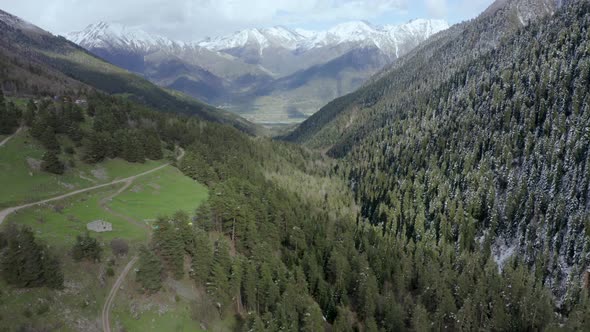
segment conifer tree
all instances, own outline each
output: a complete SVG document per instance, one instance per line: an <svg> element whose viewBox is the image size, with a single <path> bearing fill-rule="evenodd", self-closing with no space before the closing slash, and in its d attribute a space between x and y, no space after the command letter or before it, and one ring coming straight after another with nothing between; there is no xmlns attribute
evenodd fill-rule
<svg viewBox="0 0 590 332"><path fill-rule="evenodd" d="M159 258L154 253L154 252L146 247L140 248L139 265L136 275L136 279L141 285L144 290L149 293L154 293L161 289L162 283L162 276L163 268Z"/></svg>
<svg viewBox="0 0 590 332"><path fill-rule="evenodd" d="M60 161L55 152L50 150L45 153L42 159L41 167L43 170L51 173L60 175L64 173L65 169L65 165Z"/></svg>
<svg viewBox="0 0 590 332"><path fill-rule="evenodd" d="M84 236L76 236L76 242L72 248L72 255L75 260L79 261L84 259L96 262L100 261L101 258L102 248L100 244L96 238L92 238L87 232Z"/></svg>
<svg viewBox="0 0 590 332"><path fill-rule="evenodd" d="M192 256L191 261L192 277L198 282L204 284L207 280L213 259L213 251L212 246L207 233L200 229L196 229L194 233L194 253Z"/></svg>

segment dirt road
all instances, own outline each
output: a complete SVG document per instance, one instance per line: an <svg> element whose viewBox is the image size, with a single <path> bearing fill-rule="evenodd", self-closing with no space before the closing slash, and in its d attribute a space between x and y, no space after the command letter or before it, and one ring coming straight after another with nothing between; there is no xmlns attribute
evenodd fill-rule
<svg viewBox="0 0 590 332"><path fill-rule="evenodd" d="M113 285L103 306L102 313L102 324L104 332L111 332L110 323L110 310L118 290L121 286L129 272L138 259L138 256L134 256L125 267Z"/></svg>
<svg viewBox="0 0 590 332"><path fill-rule="evenodd" d="M22 129L22 127L19 127L15 133L7 137L3 140L0 143L0 147L4 146L7 142L20 132Z"/></svg>
<svg viewBox="0 0 590 332"><path fill-rule="evenodd" d="M170 162L147 171L137 174L133 176L103 184L90 187L78 190L51 198L39 201L5 209L0 212L0 226L7 216L16 211L37 205L59 200L85 192L121 183L126 183L118 191L102 200L99 204L108 212L117 215L135 224L139 224L139 222L130 217L114 211L107 206L107 202L123 192L131 185L133 181L139 177L152 173L170 165ZM113 285L103 306L102 313L102 323L104 332L110 332L110 309L115 298L118 290L129 272L138 259L135 255L125 267ZM185 150L179 147L180 154L176 158L177 161L181 161L185 154ZM0 146L4 145L12 136L16 135L21 128L14 134L4 139L0 144Z"/></svg>
<svg viewBox="0 0 590 332"><path fill-rule="evenodd" d="M121 183L129 183L121 189L117 194L125 190L127 186L135 179L142 176L152 173L170 165L170 162L165 164L157 167L139 174L126 178L99 185L77 190L72 192L61 195L51 198L31 203L24 204L19 206L7 208L0 211L0 226L7 216L19 210L38 205L66 198L75 195L89 191ZM185 150L179 147L180 154L176 158L177 161L181 161L185 154ZM4 139L3 143L9 138Z"/></svg>
<svg viewBox="0 0 590 332"><path fill-rule="evenodd" d="M22 209L50 202L59 200L82 193L101 188L107 187L112 185L126 182L131 181L139 177L152 173L170 165L168 163L152 169L142 173L126 178L99 185L94 186L78 190L68 193L51 198L43 200L37 202L29 203L14 207L3 209L5 210L0 211L0 224L2 224L6 217L12 213Z"/></svg>

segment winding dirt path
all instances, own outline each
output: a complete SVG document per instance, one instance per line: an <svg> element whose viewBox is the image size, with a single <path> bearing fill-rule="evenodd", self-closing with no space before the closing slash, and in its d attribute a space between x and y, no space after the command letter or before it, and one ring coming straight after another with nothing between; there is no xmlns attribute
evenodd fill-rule
<svg viewBox="0 0 590 332"><path fill-rule="evenodd" d="M21 131L23 127L19 127L16 131L16 132L11 135L7 137L3 140L0 143L0 147L4 146L7 142L15 136Z"/></svg>
<svg viewBox="0 0 590 332"><path fill-rule="evenodd" d="M130 179L125 182L125 185L121 187L118 191L100 200L100 204L101 208L112 215L123 219L127 221L140 227L148 228L148 226L127 215L117 212L110 208L107 204L112 201L112 199L122 193L130 187L133 182L133 179Z"/></svg>
<svg viewBox="0 0 590 332"><path fill-rule="evenodd" d="M170 165L170 163L168 163L136 175L126 178L99 185L94 186L81 189L68 193L64 194L51 198L31 203L25 204L19 206L7 208L0 211L0 224L2 224L6 217L11 214L19 210L38 205L44 204L50 202L59 200L82 193L101 188L107 187L116 184L132 181L137 178L154 172L159 170Z"/></svg>
<svg viewBox="0 0 590 332"><path fill-rule="evenodd" d="M118 191L100 201L101 207L111 214L121 217L128 221L143 227L147 227L136 220L130 217L117 212L108 207L107 203L115 197L125 191L132 184L134 180L140 177L157 171L170 165L172 163L167 163L150 170L137 174L133 176L103 184L85 188L51 198L14 207L7 208L0 211L0 226L7 216L19 210L46 203L59 200L82 193L120 183L125 183ZM110 311L117 292L121 286L129 272L138 259L138 256L134 256L127 264L113 285L103 306L101 317L104 332L111 332L110 325ZM176 158L177 161L181 161L185 155L185 150L178 146L179 154ZM4 139L0 144L1 147L7 142L23 128L21 127L12 135Z"/></svg>
<svg viewBox="0 0 590 332"><path fill-rule="evenodd" d="M128 183L128 185L134 180L139 177L152 173L170 165L172 163L167 163L147 171L137 174L133 176L122 179L117 180L107 183L81 189L68 193L64 194L51 198L31 203L24 204L19 206L7 208L3 210L0 210L0 226L7 216L19 210L38 205L43 204L50 202L59 200L82 193L101 188L107 187L115 184L124 183ZM177 161L181 161L185 155L185 150L178 146L180 153L176 158ZM10 137L4 140L3 142L10 138ZM125 186L122 190L126 189ZM118 194L119 192L115 193Z"/></svg>
<svg viewBox="0 0 590 332"><path fill-rule="evenodd" d="M113 285L102 308L101 321L102 319L103 332L111 332L110 321L110 313L116 294L133 266L137 261L139 257L138 256L134 256L125 267ZM138 221L131 217L115 211L108 207L107 203L130 187L136 177L126 179L125 184L116 192L102 199L100 202L101 207L110 214L120 217L128 221L141 227L145 227L149 228L147 225L143 225ZM180 155L175 159L179 161L185 156L185 150L179 147Z"/></svg>
<svg viewBox="0 0 590 332"><path fill-rule="evenodd" d="M121 273L113 285L111 289L103 306L102 313L102 324L104 332L111 332L110 323L110 310L118 290L121 286L129 272L138 259L138 257L136 256L130 260Z"/></svg>

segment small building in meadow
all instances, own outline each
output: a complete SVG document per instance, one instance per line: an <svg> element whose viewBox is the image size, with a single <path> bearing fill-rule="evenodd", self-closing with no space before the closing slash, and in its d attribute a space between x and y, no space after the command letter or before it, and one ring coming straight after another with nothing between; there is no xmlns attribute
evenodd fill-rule
<svg viewBox="0 0 590 332"><path fill-rule="evenodd" d="M87 224L87 228L89 231L100 232L108 232L112 231L112 224L103 220L96 220Z"/></svg>

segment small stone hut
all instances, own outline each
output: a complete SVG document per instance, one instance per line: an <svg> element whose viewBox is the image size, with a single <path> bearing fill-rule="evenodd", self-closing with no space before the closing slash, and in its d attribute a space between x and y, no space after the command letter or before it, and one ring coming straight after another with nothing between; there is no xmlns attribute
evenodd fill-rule
<svg viewBox="0 0 590 332"><path fill-rule="evenodd" d="M100 232L107 232L112 231L112 224L103 220L96 220L87 224L87 228L89 231Z"/></svg>

